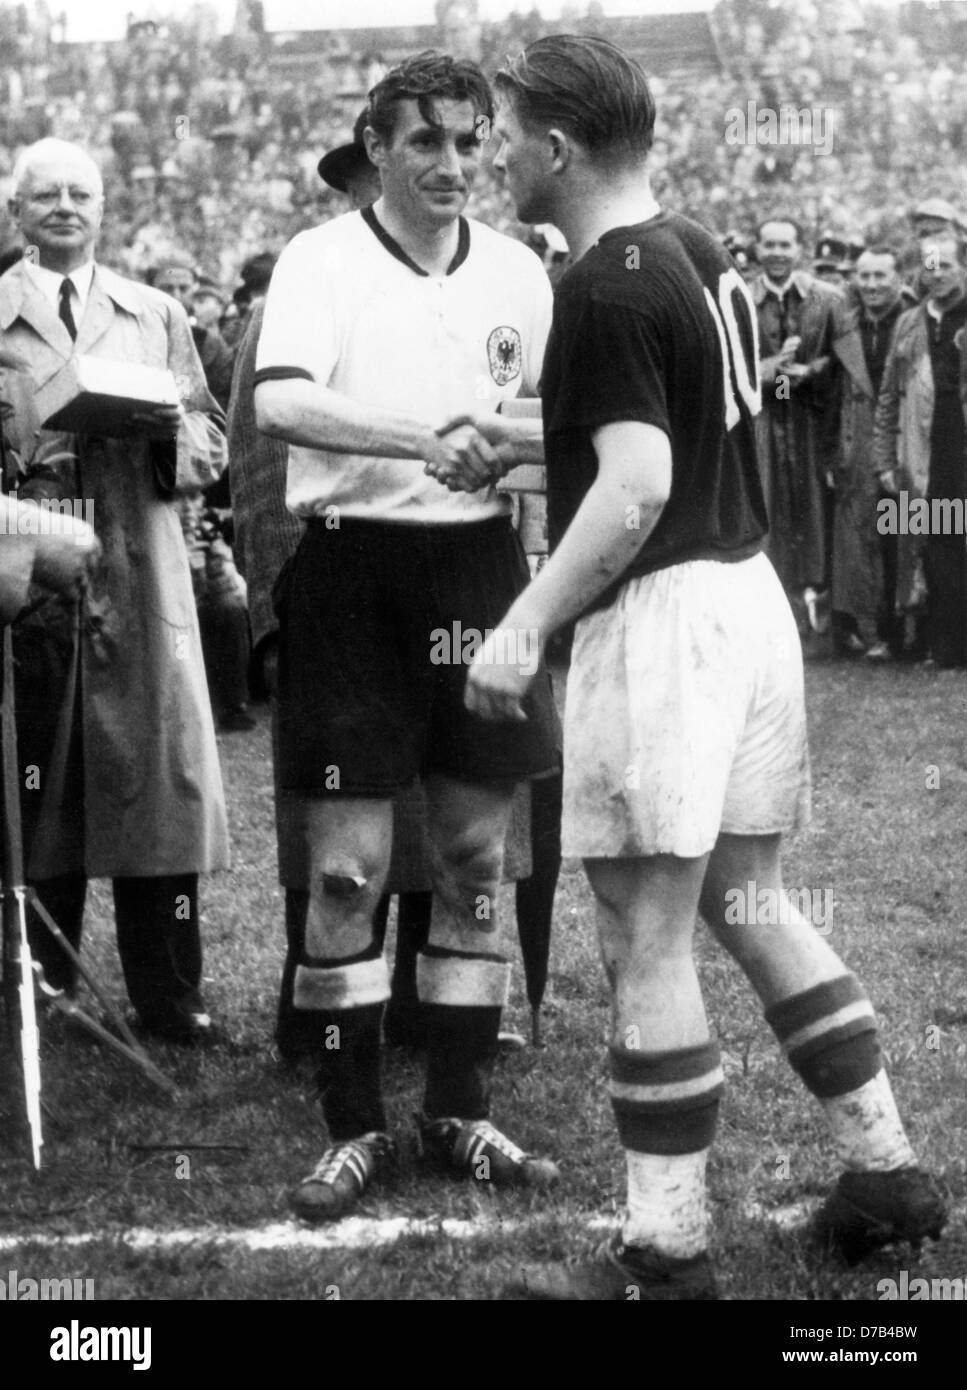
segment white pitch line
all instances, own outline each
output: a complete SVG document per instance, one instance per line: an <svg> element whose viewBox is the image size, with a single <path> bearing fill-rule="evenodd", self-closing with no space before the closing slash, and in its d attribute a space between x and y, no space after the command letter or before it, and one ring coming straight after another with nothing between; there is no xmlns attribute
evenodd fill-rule
<svg viewBox="0 0 967 1390"><path fill-rule="evenodd" d="M243 1247L253 1251L294 1250L366 1249L393 1244L406 1237L416 1235L467 1241L505 1235L511 1237L534 1231L534 1217L526 1221L390 1218L349 1217L318 1229L290 1221L274 1223L258 1228L199 1227L166 1231L143 1227L124 1230L61 1235L39 1232L0 1236L0 1252L29 1243L48 1248L79 1247L114 1240L136 1251L206 1245ZM614 1218L592 1217L579 1224L585 1231L610 1230L615 1226Z"/></svg>
<svg viewBox="0 0 967 1390"><path fill-rule="evenodd" d="M165 1231L146 1227L60 1235L42 1231L0 1236L0 1253L28 1243L46 1248L81 1247L108 1241L118 1242L135 1251L209 1245L242 1247L252 1251L297 1250L371 1249L393 1244L409 1236L434 1237L465 1241L505 1236L511 1239L561 1219L550 1212L544 1217L531 1217L525 1221L484 1218L475 1221L450 1218L374 1218L355 1216L317 1228L293 1221L271 1223L257 1228L235 1228L212 1226ZM765 1220L788 1232L804 1227L819 1204L818 1198L767 1208L755 1200L744 1203L741 1214L749 1220ZM614 1231L618 1218L597 1216L570 1222L570 1227L589 1233Z"/></svg>
<svg viewBox="0 0 967 1390"><path fill-rule="evenodd" d="M770 1208L755 1200L744 1203L741 1209L743 1217L752 1220L765 1220L785 1231L792 1231L803 1228L820 1206L820 1199L813 1198Z"/></svg>

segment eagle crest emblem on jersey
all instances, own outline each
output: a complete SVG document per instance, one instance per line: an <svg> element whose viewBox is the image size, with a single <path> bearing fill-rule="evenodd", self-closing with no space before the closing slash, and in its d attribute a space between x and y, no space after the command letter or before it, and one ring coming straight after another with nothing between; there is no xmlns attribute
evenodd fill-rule
<svg viewBox="0 0 967 1390"><path fill-rule="evenodd" d="M492 378L498 386L504 386L520 375L522 358L521 336L517 329L506 325L497 327L490 333L487 343L488 364Z"/></svg>

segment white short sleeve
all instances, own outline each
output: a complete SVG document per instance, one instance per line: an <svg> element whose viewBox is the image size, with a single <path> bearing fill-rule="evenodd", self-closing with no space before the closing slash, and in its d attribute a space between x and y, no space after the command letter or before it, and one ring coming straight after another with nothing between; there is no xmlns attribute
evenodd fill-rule
<svg viewBox="0 0 967 1390"><path fill-rule="evenodd" d="M338 249L320 245L314 230L297 235L283 251L275 267L265 302L263 323L257 349L255 382L289 377L309 379L321 385L327 385L337 361L337 293L340 273Z"/></svg>

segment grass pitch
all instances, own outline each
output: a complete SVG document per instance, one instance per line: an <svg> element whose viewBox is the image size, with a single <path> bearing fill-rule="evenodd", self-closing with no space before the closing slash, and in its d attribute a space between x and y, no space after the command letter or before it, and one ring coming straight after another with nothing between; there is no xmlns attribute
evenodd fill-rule
<svg viewBox="0 0 967 1390"><path fill-rule="evenodd" d="M310 1170L326 1141L310 1075L280 1070L271 1043L283 938L282 897L276 881L268 718L263 708L256 733L219 739L234 839L234 869L202 885L207 1001L227 1035L221 1044L198 1053L152 1044L151 1055L180 1085L179 1100L170 1101L124 1062L51 1019L43 1026L44 1169L33 1174L19 1114L19 1084L7 1053L0 1062L0 1268L25 1276L93 1279L97 1299L122 1300L489 1300L522 1263L590 1251L619 1210L623 1168L606 1095L606 992L597 956L590 894L579 864L565 863L558 891L543 1050L527 1049L500 1062L494 1120L525 1147L557 1157L566 1176L553 1195L494 1191L425 1174L417 1163L412 1116L420 1107L422 1067L401 1051L387 1052L386 1089L404 1157L394 1184L374 1190L361 1206L370 1243L341 1244L337 1226L314 1248L300 1224L284 1225L261 1251L218 1236L287 1223L286 1191ZM873 1300L883 1278L950 1278L967 1274L964 1131L967 1118L967 749L967 681L956 673L826 662L810 665L807 677L814 779L814 825L786 845L786 885L832 892L829 940L872 992L901 1109L922 1160L938 1174L953 1209L944 1240L917 1253L900 1247L849 1270L810 1248L801 1217L824 1194L837 1171L818 1110L787 1067L743 977L700 929L698 959L710 1014L722 1045L728 1085L710 1171L714 1251L724 1297L734 1300ZM106 886L96 884L90 902L85 957L117 1001L124 1001ZM529 1016L519 968L507 1024L528 1034ZM135 1232L180 1233L172 1243L134 1244ZM401 1216L424 1224L399 1232L389 1222Z"/></svg>

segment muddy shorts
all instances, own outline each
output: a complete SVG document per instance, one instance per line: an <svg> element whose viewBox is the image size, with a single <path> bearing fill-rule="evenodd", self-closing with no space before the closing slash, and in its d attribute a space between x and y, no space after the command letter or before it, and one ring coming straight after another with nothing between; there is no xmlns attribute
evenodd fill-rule
<svg viewBox="0 0 967 1390"><path fill-rule="evenodd" d="M735 563L693 560L627 582L609 607L586 616L577 623L567 690L564 739L563 853L569 857L620 858L667 854L695 858L712 850L720 830L748 836L790 831L809 820L810 786L801 646L789 603L769 559L760 554Z"/></svg>

